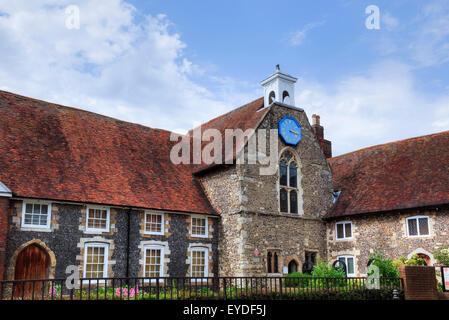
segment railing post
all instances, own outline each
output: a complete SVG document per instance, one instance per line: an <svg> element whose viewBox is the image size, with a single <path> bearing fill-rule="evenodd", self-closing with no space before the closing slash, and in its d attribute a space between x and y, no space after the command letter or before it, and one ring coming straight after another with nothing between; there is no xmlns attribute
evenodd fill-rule
<svg viewBox="0 0 449 320"><path fill-rule="evenodd" d="M226 277L223 278L224 284L223 282L224 297L225 301L227 299L227 295L226 284L227 280L226 282Z"/></svg>
<svg viewBox="0 0 449 320"><path fill-rule="evenodd" d="M283 297L282 299L283 293L283 289L282 285L283 279L281 276L279 285L280 291L280 298L282 301Z"/></svg>

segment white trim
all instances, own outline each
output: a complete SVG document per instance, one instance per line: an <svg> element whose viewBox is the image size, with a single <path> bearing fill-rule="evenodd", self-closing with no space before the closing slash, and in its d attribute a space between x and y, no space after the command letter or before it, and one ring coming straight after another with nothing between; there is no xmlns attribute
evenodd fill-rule
<svg viewBox="0 0 449 320"><path fill-rule="evenodd" d="M346 221L340 221L335 223L335 239L338 241L348 240L352 240L354 231L353 230L353 225L352 221L348 220ZM343 225L343 237L341 238L338 237L337 227L339 224ZM346 236L346 230L345 225L349 223L351 226L351 236L349 237Z"/></svg>
<svg viewBox="0 0 449 320"><path fill-rule="evenodd" d="M406 225L407 237L414 238L424 237L428 237L431 235L430 224L430 220L429 216L417 215L418 216L413 216L406 218ZM418 221L420 218L427 218L427 222L428 234L421 235ZM417 221L416 223L417 227L417 235L410 235L409 229L409 225L408 221L410 220L414 220L415 218Z"/></svg>
<svg viewBox="0 0 449 320"><path fill-rule="evenodd" d="M208 218L203 216L195 215L191 215L190 222L190 235L193 237L204 238L208 238ZM193 218L198 219L204 219L205 221L205 234L203 235L193 234Z"/></svg>
<svg viewBox="0 0 449 320"><path fill-rule="evenodd" d="M87 248L90 247L101 247L105 249L104 251L104 255L103 278L107 278L108 267L109 261L108 262L109 256L109 244L107 243L93 242L86 242L84 245L84 250L83 271L83 278L86 278L86 274L87 252ZM98 279L98 283L103 283L106 281L104 280L99 280ZM94 281L90 280L90 283L96 284L97 282L97 281ZM89 280L84 280L83 283L89 283Z"/></svg>
<svg viewBox="0 0 449 320"><path fill-rule="evenodd" d="M431 260L430 262L432 266L435 265L436 261L433 255L433 254L422 248L418 248L411 252L407 257L407 259L411 259L413 255L418 254L423 254L427 255L430 259Z"/></svg>
<svg viewBox="0 0 449 320"><path fill-rule="evenodd" d="M145 211L144 214L144 222L143 220L144 225L144 229L143 233L145 234L154 235L164 235L165 233L165 215L164 213L160 213L149 211ZM146 230L147 220L147 215L157 215L162 217L161 222L161 230L160 232L148 231Z"/></svg>
<svg viewBox="0 0 449 320"><path fill-rule="evenodd" d="M347 261L348 258L352 258L353 260L353 269L354 273L349 273L347 269L347 276L350 277L355 277L356 275L356 263L355 256L353 255L339 255L341 256L337 256L337 260L339 260L341 258L345 259L345 263L348 270L349 269Z"/></svg>
<svg viewBox="0 0 449 320"><path fill-rule="evenodd" d="M34 200L30 201L23 201L22 204L22 215L21 226L21 230L34 229L50 230L51 220L51 203L46 201L38 200ZM47 223L46 225L42 225L26 224L25 222L26 206L27 204L34 205L47 205Z"/></svg>
<svg viewBox="0 0 449 320"><path fill-rule="evenodd" d="M146 265L147 249L154 249L161 250L160 257L160 266L159 277L164 277L165 272L164 268L165 262L165 246L163 245L144 245L143 248L144 253L143 258L143 277L150 277L146 275ZM156 283L157 281L156 277L155 279L149 279L144 279L144 283L150 283L150 280L151 280L151 283ZM164 279L159 279L159 283L162 283Z"/></svg>
<svg viewBox="0 0 449 320"><path fill-rule="evenodd" d="M205 259L204 262L205 263L204 270L204 276L202 277L208 277L209 273L208 268L208 263L209 263L208 259L209 249L205 247L201 246L192 246L190 249L190 273L191 281L194 282L207 282L208 279L194 278L193 277L193 272L192 268L193 264L193 251L197 251L204 252Z"/></svg>
<svg viewBox="0 0 449 320"><path fill-rule="evenodd" d="M0 181L0 197L12 197L12 193L10 189L4 184Z"/></svg>
<svg viewBox="0 0 449 320"><path fill-rule="evenodd" d="M105 232L109 232L110 230L110 209L109 207L99 206L94 206L88 205L86 208L86 220L85 231L88 232L98 233ZM106 226L104 229L94 228L90 228L88 227L89 217L89 210L91 209L101 210L105 210L107 211L107 215Z"/></svg>

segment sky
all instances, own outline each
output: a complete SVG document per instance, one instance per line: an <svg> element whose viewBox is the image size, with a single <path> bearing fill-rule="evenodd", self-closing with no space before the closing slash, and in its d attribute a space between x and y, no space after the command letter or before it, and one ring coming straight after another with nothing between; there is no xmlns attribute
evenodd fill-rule
<svg viewBox="0 0 449 320"><path fill-rule="evenodd" d="M275 71L275 65L280 64L281 70L298 78L295 91L296 105L304 109L310 120L313 113L320 114L326 138L332 141L334 156L373 145L449 130L449 0L409 1L377 1L345 0L287 1L135 0L35 0L0 0L0 89L40 99L91 111L132 122L182 133L193 127L262 96L264 91L259 82ZM367 28L366 21L372 18L372 11L365 11L370 5L379 8L378 28ZM73 19L78 12L79 24Z"/></svg>

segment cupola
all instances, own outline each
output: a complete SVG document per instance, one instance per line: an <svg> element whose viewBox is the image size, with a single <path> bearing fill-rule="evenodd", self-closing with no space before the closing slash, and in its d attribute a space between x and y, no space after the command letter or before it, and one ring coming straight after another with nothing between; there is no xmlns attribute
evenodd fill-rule
<svg viewBox="0 0 449 320"><path fill-rule="evenodd" d="M274 73L260 83L264 88L264 104L265 108L274 102L279 102L288 105L295 106L294 91L297 78L291 76L282 72L278 64Z"/></svg>

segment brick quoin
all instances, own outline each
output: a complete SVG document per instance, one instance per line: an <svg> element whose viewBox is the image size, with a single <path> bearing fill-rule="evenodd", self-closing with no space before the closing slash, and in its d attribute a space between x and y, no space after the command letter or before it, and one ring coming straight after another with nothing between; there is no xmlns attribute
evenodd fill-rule
<svg viewBox="0 0 449 320"><path fill-rule="evenodd" d="M10 204L9 198L0 197L0 280L4 280L4 274L6 259L6 252L8 224L8 215Z"/></svg>

